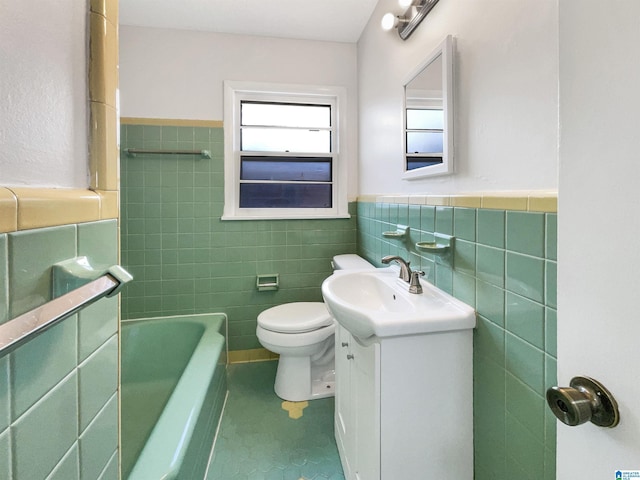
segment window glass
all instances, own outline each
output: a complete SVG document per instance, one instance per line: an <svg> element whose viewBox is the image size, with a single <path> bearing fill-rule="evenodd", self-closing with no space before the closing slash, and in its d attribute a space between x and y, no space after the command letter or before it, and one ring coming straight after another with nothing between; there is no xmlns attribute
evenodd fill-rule
<svg viewBox="0 0 640 480"><path fill-rule="evenodd" d="M331 136L330 131L324 130L318 130L283 128L243 127L241 133L241 151L248 151L281 152L294 152L327 153L331 152Z"/></svg>
<svg viewBox="0 0 640 480"><path fill-rule="evenodd" d="M241 107L241 126L271 126L290 127L313 128L329 128L331 125L331 110L329 105L322 105L293 104L275 103L250 102L242 102Z"/></svg>
<svg viewBox="0 0 640 480"><path fill-rule="evenodd" d="M242 183L240 186L240 208L332 208L332 193L331 184L278 183Z"/></svg>
<svg viewBox="0 0 640 480"><path fill-rule="evenodd" d="M291 181L307 181L330 182L332 177L331 166L331 158L310 158L288 157L257 157L243 156L241 159L241 180L268 180Z"/></svg>
<svg viewBox="0 0 640 480"><path fill-rule="evenodd" d="M261 152L265 155L240 155L240 208L330 208L332 201L332 157L272 155L272 153L294 152L298 154L313 153L331 153L331 106L325 105L255 102L243 101L241 105L240 148L242 152ZM313 184L309 182L324 182L324 184Z"/></svg>

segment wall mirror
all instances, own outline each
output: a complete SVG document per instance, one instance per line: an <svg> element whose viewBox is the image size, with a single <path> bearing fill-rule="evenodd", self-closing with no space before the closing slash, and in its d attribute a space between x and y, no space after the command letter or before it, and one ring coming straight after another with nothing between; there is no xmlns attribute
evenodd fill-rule
<svg viewBox="0 0 640 480"><path fill-rule="evenodd" d="M430 176L451 174L453 170L453 37L448 36L437 48L407 76L404 85L403 126L403 134L404 166L403 179L409 180Z"/></svg>

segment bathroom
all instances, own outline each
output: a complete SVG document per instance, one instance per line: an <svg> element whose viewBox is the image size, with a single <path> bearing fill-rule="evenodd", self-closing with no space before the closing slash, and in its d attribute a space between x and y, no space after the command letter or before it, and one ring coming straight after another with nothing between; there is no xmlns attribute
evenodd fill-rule
<svg viewBox="0 0 640 480"><path fill-rule="evenodd" d="M0 360L0 478L118 478L118 308L123 318L223 311L228 315L230 360L264 354L255 336L255 316L264 308L289 301L320 300L320 284L331 272L331 255L357 252L375 264L391 248L373 233L382 225L425 220L457 236L462 260L452 270L435 264L429 274L439 287L476 308L478 316L474 347L475 478L480 479L519 478L615 478L613 471L640 469L640 417L633 409L639 386L623 380L640 375L637 349L633 343L640 328L633 320L634 274L640 264L634 241L640 229L635 219L637 164L631 156L638 148L635 131L640 62L629 47L639 44L637 3L621 0L606 7L592 0L535 1L531 0L441 0L406 42L379 28L379 19L386 11L398 11L395 0L380 0L358 39L348 42L306 41L178 30L117 25L117 2L64 0L53 6L29 1L7 4L1 17L0 226L0 324L48 300L48 269L53 263L82 254L100 263L122 263L133 270L136 278L121 299L102 299L74 323L64 323ZM224 80L341 86L347 89L348 165L346 186L349 218L228 222L218 231L224 203L223 160L223 84ZM166 126L178 141L208 142L213 158L175 167L213 170L187 172L209 196L186 198L169 222L173 228L205 228L166 254L177 256L163 290L152 258L156 251L140 259L134 244L147 232L125 229L125 220L140 228L162 221L129 211L119 214L118 147L147 132L152 143ZM455 174L412 181L402 180L401 89L407 74L448 35L455 37ZM617 397L622 420L616 429L557 426L543 398L550 385L566 385L578 373L601 379ZM119 67L121 138L115 126L117 99L102 93L114 91L115 70L101 82L91 75L90 57ZM273 292L256 292L255 277L262 273L279 273L280 289ZM103 27L111 47L90 56L89 31ZM125 171L120 177L125 189L136 176L153 188L154 172ZM527 260L527 267L508 275L513 259ZM215 252L195 243L206 233ZM150 119L173 119L174 124L148 124Z"/></svg>

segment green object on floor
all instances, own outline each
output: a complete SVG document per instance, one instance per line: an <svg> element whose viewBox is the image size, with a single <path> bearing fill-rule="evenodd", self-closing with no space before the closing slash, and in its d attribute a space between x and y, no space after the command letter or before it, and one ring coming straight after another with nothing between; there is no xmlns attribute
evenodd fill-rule
<svg viewBox="0 0 640 480"><path fill-rule="evenodd" d="M301 417L291 418L288 411L283 409L283 401L273 392L277 361L233 364L228 367L228 377L229 395L208 475L207 480L327 480L345 480L334 437L334 397L309 401Z"/></svg>

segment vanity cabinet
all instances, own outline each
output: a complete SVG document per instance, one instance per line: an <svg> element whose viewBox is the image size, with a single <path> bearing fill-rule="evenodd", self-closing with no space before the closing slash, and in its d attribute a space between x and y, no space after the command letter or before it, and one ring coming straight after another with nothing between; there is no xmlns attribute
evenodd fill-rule
<svg viewBox="0 0 640 480"><path fill-rule="evenodd" d="M472 329L395 337L358 339L342 326L338 326L336 333L336 362L335 435L346 480L400 480L454 478L464 480L473 480L472 403Z"/></svg>
<svg viewBox="0 0 640 480"><path fill-rule="evenodd" d="M362 480L380 478L380 411L379 406L380 388L379 375L380 345L376 343L365 345L358 341L344 327L339 327L336 337L338 343L336 347L336 387L335 430L336 438L346 480L355 479Z"/></svg>

